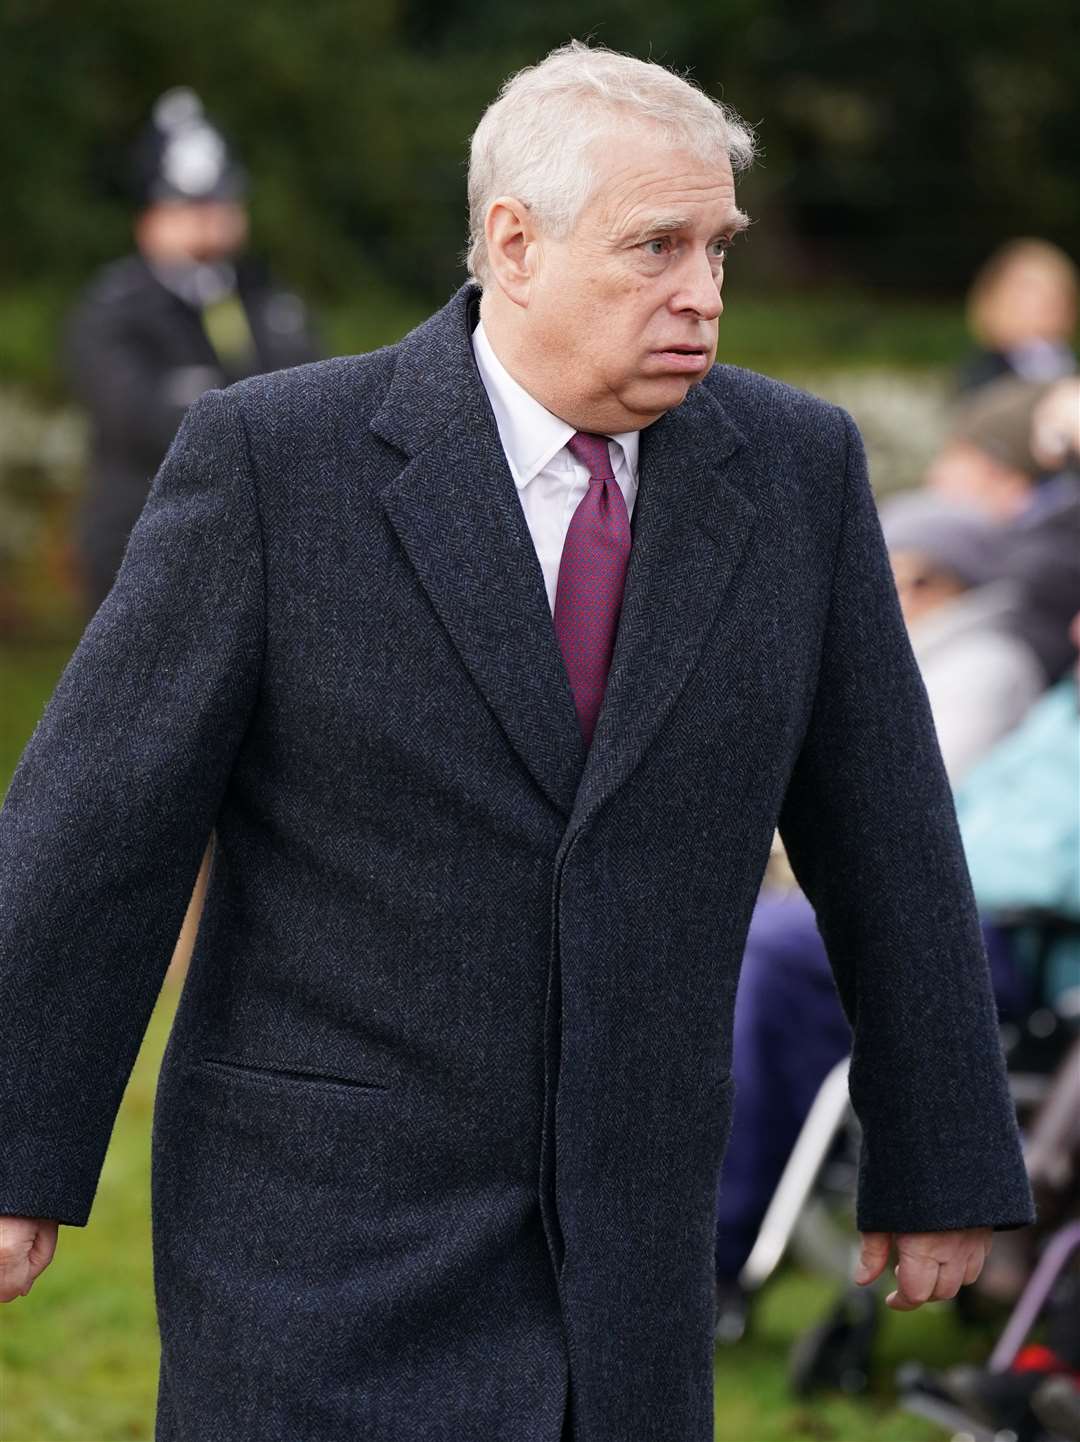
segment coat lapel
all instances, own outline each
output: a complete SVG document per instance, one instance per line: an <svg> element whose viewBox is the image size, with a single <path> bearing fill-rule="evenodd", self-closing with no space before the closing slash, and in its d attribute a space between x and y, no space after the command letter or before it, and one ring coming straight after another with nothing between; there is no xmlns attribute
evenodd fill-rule
<svg viewBox="0 0 1080 1442"><path fill-rule="evenodd" d="M570 815L585 758L585 747L548 605L542 571L471 350L468 304L475 293L466 288L443 310L404 340L389 393L372 427L410 457L402 471L380 494L385 511L435 610L463 662L521 760L549 800L566 818Z"/></svg>
<svg viewBox="0 0 1080 1442"><path fill-rule="evenodd" d="M564 846L628 777L670 711L696 662L752 531L755 508L734 482L741 437L709 391L695 386L683 404L642 433L631 555L612 664L592 743L586 752L544 588L543 575L468 340L477 291L469 286L401 343L388 395L371 428L403 452L407 464L380 492L385 512L452 643L516 752L545 795L569 821Z"/></svg>
<svg viewBox="0 0 1080 1442"><path fill-rule="evenodd" d="M681 405L642 432L639 465L639 488L633 514L634 536L616 641L604 699L575 800L565 845L629 776L674 705L695 664L752 533L756 509L735 483L743 440L711 393L696 385Z"/></svg>

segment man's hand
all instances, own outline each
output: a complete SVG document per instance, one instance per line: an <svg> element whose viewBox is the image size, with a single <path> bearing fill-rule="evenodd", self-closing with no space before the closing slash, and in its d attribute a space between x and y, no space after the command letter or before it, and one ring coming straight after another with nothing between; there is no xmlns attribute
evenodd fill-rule
<svg viewBox="0 0 1080 1442"><path fill-rule="evenodd" d="M914 1310L928 1301L940 1301L954 1298L962 1285L969 1285L977 1279L992 1246L992 1227L979 1227L926 1233L904 1233L872 1232L862 1233L861 1257L853 1279L860 1285L867 1285L880 1276L889 1258L891 1242L895 1239L899 1260L894 1269L899 1287L886 1297L886 1304L897 1311Z"/></svg>
<svg viewBox="0 0 1080 1442"><path fill-rule="evenodd" d="M56 1247L59 1223L52 1220L14 1216L0 1216L0 1302L8 1302L19 1296L26 1296L37 1277L51 1261Z"/></svg>

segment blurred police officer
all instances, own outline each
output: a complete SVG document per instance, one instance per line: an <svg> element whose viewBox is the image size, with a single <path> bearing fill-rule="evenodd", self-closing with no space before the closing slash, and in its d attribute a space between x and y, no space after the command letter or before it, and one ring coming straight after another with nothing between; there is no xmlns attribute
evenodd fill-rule
<svg viewBox="0 0 1080 1442"><path fill-rule="evenodd" d="M75 540L88 610L92 613L108 593L154 475L188 406L206 390L251 375L313 360L317 354L304 305L297 296L275 286L262 264L242 253L247 240L246 176L222 134L208 119L196 94L181 86L160 96L133 154L133 182L139 208L133 228L138 252L105 267L88 287L72 315L66 335L66 359L74 391L89 410L92 426L88 484L76 521Z"/></svg>

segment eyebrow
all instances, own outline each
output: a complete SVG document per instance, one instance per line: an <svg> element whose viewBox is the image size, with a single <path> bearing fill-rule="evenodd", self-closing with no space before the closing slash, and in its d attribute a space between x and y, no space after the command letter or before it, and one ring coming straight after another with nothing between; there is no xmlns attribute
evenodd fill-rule
<svg viewBox="0 0 1080 1442"><path fill-rule="evenodd" d="M645 224L621 237L624 243L631 245L640 244L658 236L691 228L693 221L684 214L671 213L654 216ZM735 235L747 229L751 223L750 218L740 210L735 210L721 229L716 232L717 236Z"/></svg>

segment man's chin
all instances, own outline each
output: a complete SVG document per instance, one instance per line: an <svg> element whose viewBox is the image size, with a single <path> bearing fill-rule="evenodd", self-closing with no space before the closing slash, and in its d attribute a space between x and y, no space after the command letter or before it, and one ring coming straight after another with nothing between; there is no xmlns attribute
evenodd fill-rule
<svg viewBox="0 0 1080 1442"><path fill-rule="evenodd" d="M707 371L696 374L672 374L652 376L643 379L635 386L633 395L627 397L628 403L638 413L656 418L681 404L693 386L700 383Z"/></svg>

